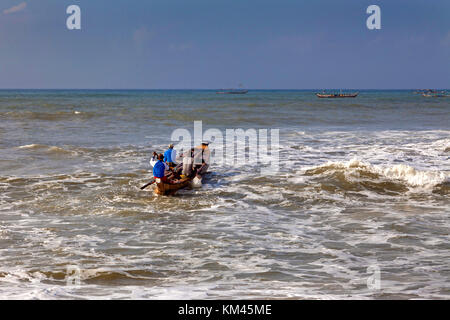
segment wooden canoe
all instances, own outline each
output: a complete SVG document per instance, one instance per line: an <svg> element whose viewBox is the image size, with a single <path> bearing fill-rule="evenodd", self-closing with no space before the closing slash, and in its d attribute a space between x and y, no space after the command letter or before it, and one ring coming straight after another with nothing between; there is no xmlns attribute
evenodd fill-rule
<svg viewBox="0 0 450 320"><path fill-rule="evenodd" d="M357 93L349 94L341 94L343 93L335 94L324 94L316 93L316 96L319 98L353 98L357 96L358 95L358 91Z"/></svg>

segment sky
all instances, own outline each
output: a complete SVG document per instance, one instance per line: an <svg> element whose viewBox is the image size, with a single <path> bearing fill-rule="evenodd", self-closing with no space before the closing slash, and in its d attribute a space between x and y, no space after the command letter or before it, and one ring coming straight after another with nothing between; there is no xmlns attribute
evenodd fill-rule
<svg viewBox="0 0 450 320"><path fill-rule="evenodd" d="M241 83L249 89L316 89L333 88L368 89L450 88L450 1L446 0L339 0L109 0L0 0L0 88L85 89L211 89L236 87ZM378 5L381 10L381 30L369 30L366 26L367 15L366 10L369 5ZM71 5L78 5L81 9L81 30L68 30L66 8Z"/></svg>

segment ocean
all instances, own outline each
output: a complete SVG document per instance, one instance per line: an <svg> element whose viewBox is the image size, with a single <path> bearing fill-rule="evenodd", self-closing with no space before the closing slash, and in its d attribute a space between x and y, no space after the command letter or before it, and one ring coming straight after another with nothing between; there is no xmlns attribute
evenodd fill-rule
<svg viewBox="0 0 450 320"><path fill-rule="evenodd" d="M450 299L450 197L450 98L429 98L414 94L412 90L361 90L357 98L345 99L318 99L311 90L251 90L246 95L219 95L209 90L0 90L0 299L415 299ZM150 188L139 190L152 176L149 160L153 151L163 152L171 140L172 131L181 127L193 131L194 121L202 121L203 129L279 129L279 170L262 174L258 161L232 165L211 165L201 188L187 188L170 197L155 196Z"/></svg>

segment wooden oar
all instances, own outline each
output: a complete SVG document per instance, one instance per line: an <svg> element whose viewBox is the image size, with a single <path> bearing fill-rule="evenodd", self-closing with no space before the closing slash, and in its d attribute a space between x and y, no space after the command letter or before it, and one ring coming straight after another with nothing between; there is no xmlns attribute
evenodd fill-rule
<svg viewBox="0 0 450 320"><path fill-rule="evenodd" d="M150 182L140 188L142 191L144 189L155 182L156 180L153 178Z"/></svg>

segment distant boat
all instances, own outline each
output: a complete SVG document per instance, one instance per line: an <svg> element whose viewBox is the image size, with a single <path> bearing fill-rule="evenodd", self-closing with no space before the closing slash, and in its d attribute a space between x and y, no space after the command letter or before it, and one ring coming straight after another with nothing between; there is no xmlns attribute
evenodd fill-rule
<svg viewBox="0 0 450 320"><path fill-rule="evenodd" d="M424 89L422 90L418 90L413 93L418 94L420 94L425 97L450 97L450 95L445 91L440 91L432 89Z"/></svg>
<svg viewBox="0 0 450 320"><path fill-rule="evenodd" d="M221 90L216 92L216 94L244 94L248 93L248 90L244 89L242 89L243 85L241 84L239 84L239 89L221 89Z"/></svg>
<svg viewBox="0 0 450 320"><path fill-rule="evenodd" d="M432 89L425 89L421 90L418 90L413 93L420 94L425 97L449 97L450 95L445 91L440 91Z"/></svg>
<svg viewBox="0 0 450 320"><path fill-rule="evenodd" d="M332 94L325 93L324 91L321 93L316 93L316 96L319 98L355 98L359 93L360 92L352 93L341 93L343 92L337 93L330 93Z"/></svg>
<svg viewBox="0 0 450 320"><path fill-rule="evenodd" d="M433 90L429 89L419 89L415 91L412 93L417 94L421 94L429 92L433 92Z"/></svg>
<svg viewBox="0 0 450 320"><path fill-rule="evenodd" d="M422 96L427 97L450 97L450 95L445 93L446 92L433 92L429 93L422 93Z"/></svg>
<svg viewBox="0 0 450 320"><path fill-rule="evenodd" d="M248 93L248 90L242 89L226 89L228 90L217 91L216 94L244 94Z"/></svg>

